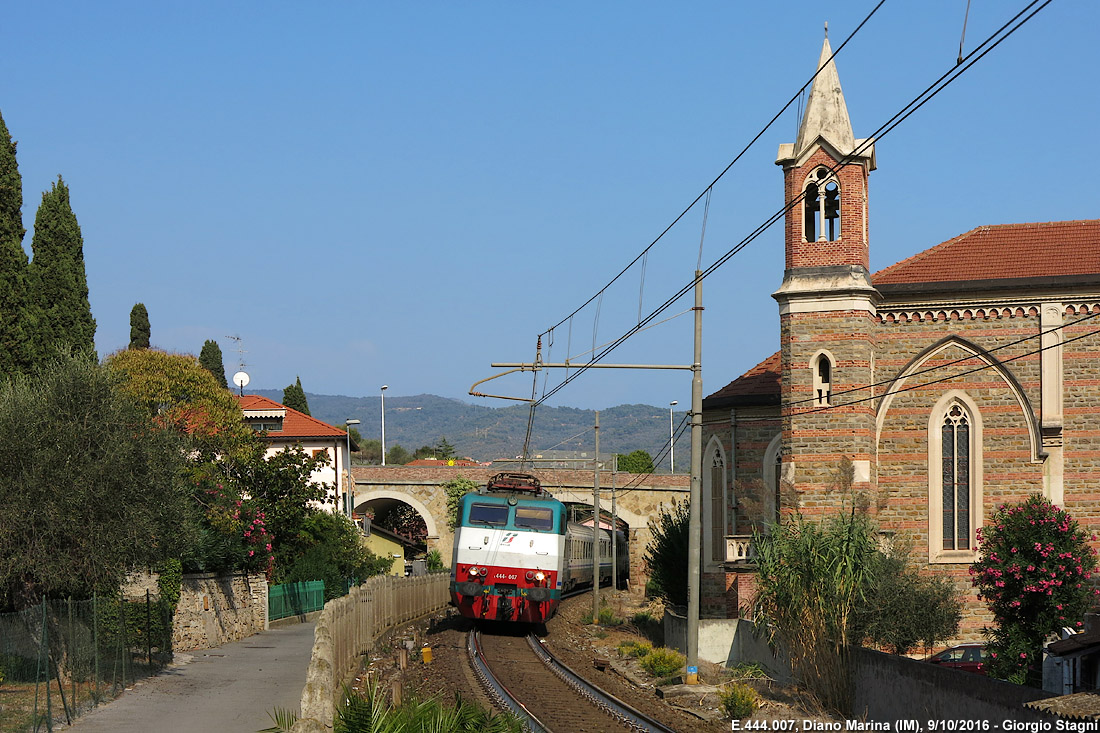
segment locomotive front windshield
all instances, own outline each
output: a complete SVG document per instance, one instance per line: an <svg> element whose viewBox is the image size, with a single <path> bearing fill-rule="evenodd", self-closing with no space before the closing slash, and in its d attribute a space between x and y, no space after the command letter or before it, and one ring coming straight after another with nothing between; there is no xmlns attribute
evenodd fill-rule
<svg viewBox="0 0 1100 733"><path fill-rule="evenodd" d="M516 527L527 528L543 531L553 530L554 520L553 511L547 507L528 507L520 506L516 508L514 522Z"/></svg>
<svg viewBox="0 0 1100 733"><path fill-rule="evenodd" d="M504 525L508 522L508 507L504 505L471 503L469 513L469 520L471 524Z"/></svg>

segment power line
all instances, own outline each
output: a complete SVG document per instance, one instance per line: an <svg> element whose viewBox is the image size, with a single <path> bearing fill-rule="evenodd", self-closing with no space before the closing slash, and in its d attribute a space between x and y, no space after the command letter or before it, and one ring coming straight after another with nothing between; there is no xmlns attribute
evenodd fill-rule
<svg viewBox="0 0 1100 733"><path fill-rule="evenodd" d="M715 178L688 205L667 227L628 264L605 285L571 313L539 335L545 335L557 328L576 315L611 286L635 264L640 260L702 199L771 127L813 82L821 72L840 52L864 26L886 1L880 0L876 5L831 55L825 65L821 66Z"/></svg>
<svg viewBox="0 0 1100 733"><path fill-rule="evenodd" d="M1046 350L1076 342L1100 333L1100 328L1079 335L1073 336L1062 341L1019 354L1013 355L996 363L987 363L933 380L899 387L880 394L857 399L839 404L824 405L814 409L801 411L799 415L807 415L841 408L874 400L880 400L890 396L924 388L937 384L961 378L1008 363L1040 354ZM974 355L904 376L905 379L943 369L978 357ZM639 475L629 484L619 490L624 493L637 488L652 471ZM1099 312L1057 328L1069 328L1093 317L1100 316ZM682 421L676 432L677 439L685 431L688 414ZM869 386L849 390L843 394L864 390L878 385ZM655 465L668 452L666 447L656 460ZM884 384L896 382L898 377L878 384ZM788 405L800 404L806 400L801 400ZM1016 344L1028 339L1020 339Z"/></svg>
<svg viewBox="0 0 1100 733"><path fill-rule="evenodd" d="M1100 311L1089 314L1070 323L1054 326L1046 330L1041 330L1036 333L983 351L988 354L1003 350L1057 331L1075 326L1085 321L1100 317ZM930 373L959 364L976 357L972 355L954 360L941 365L926 368L909 374L906 378L919 376ZM898 377L892 378L862 386L840 391L834 393L837 397L879 387L893 383ZM807 402L816 402L816 396L789 402L787 406L793 406ZM1007 359L1003 361L1011 361L1014 359Z"/></svg>
<svg viewBox="0 0 1100 733"><path fill-rule="evenodd" d="M983 370L995 368L997 364L986 363L979 366L930 381L886 391L880 395L874 395L849 401L841 404L823 406L814 409L801 411L800 415L811 414L849 406L906 392L937 384L973 374ZM1066 339L1058 343L1042 346L1034 350L1011 356L998 362L1000 364L1010 363L1025 358L1039 354L1049 349L1069 344L1100 333L1100 328L1092 331ZM977 355L958 360L942 367L934 367L927 371L939 369L978 357Z"/></svg>
<svg viewBox="0 0 1100 733"><path fill-rule="evenodd" d="M882 125L859 146L829 169L829 174L834 174L861 154L876 141L884 137L998 46L1049 4L1053 0L1034 0L988 37L964 58L965 65L957 65L943 74ZM706 278L761 235L792 208L805 199L804 192L795 197L724 254L699 275L699 279ZM588 362L592 364L599 361L687 293L695 286L694 278L671 297ZM542 397L537 404L543 403L588 369L588 365L582 365Z"/></svg>

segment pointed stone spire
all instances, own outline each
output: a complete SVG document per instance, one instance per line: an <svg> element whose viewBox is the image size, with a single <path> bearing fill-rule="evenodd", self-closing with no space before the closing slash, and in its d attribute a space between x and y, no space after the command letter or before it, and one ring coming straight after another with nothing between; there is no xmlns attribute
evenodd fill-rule
<svg viewBox="0 0 1100 733"><path fill-rule="evenodd" d="M850 154L855 149L855 139L835 64L831 58L833 54L828 40L827 31L818 65L819 72L814 80L794 148L794 156L798 156L822 137L842 155Z"/></svg>

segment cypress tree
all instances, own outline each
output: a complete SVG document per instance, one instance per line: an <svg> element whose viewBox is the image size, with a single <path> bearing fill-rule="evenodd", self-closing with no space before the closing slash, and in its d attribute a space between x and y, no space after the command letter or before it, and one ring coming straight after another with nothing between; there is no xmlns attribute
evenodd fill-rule
<svg viewBox="0 0 1100 733"><path fill-rule="evenodd" d="M28 259L22 243L25 232L22 221L22 183L16 160L16 143L12 138L1 115L0 118L0 377L6 377L18 372L29 371L32 361L30 349L33 327L28 321L27 276Z"/></svg>
<svg viewBox="0 0 1100 733"><path fill-rule="evenodd" d="M131 309L130 320L130 341L129 348L134 349L149 348L150 344L151 328L146 306L142 303L138 303Z"/></svg>
<svg viewBox="0 0 1100 733"><path fill-rule="evenodd" d="M222 387L228 389L228 383L225 374L222 351L216 341L207 339L204 343L200 353L199 360L201 366L213 374L215 378Z"/></svg>
<svg viewBox="0 0 1100 733"><path fill-rule="evenodd" d="M94 355L95 322L90 307L80 227L70 205L69 189L59 175L50 191L44 192L36 216L32 247L32 258L29 270L32 296L40 319L36 337L38 345L54 343L67 344L77 351Z"/></svg>
<svg viewBox="0 0 1100 733"><path fill-rule="evenodd" d="M298 377L295 384L290 385L284 389L283 398L283 404L287 407L294 409L307 415L310 415L307 399L301 384L300 377Z"/></svg>

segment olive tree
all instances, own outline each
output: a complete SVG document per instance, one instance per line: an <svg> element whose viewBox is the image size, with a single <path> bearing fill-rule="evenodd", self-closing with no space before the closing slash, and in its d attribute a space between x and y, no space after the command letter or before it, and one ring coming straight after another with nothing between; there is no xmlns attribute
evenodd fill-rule
<svg viewBox="0 0 1100 733"><path fill-rule="evenodd" d="M32 376L15 378L0 385L0 497L0 605L23 608L45 597L86 596L95 590L113 590L129 569L153 565L167 558L178 557L191 538L193 509L183 471L184 453L178 434L152 423L132 398L119 388L119 375L86 358L60 355Z"/></svg>

